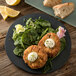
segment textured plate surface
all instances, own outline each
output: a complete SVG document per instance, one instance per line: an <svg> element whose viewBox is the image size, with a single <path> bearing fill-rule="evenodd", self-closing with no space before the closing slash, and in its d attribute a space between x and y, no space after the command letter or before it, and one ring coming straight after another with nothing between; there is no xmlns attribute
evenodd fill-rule
<svg viewBox="0 0 76 76"><path fill-rule="evenodd" d="M48 15L44 14L36 13L33 14L30 14L22 17L16 20L10 27L7 34L5 42L5 49L7 54L9 58L12 62L14 64L18 67L30 73L35 73L40 74L41 72L42 74L41 69L35 70L30 69L24 62L22 58L14 55L13 50L15 48L14 43L12 39L13 30L15 25L18 24L20 24L25 25L24 20L23 22L24 18L28 19L29 18L38 19L39 16L41 16L41 18L46 20L49 21L50 21L50 24L51 22L53 28L55 29L60 26L64 27L66 29L63 24L58 21L52 17ZM53 65L52 69L48 72L50 72L54 71L63 66L68 59L70 54L71 47L71 43L70 38L68 31L66 33L66 38L65 36L66 40L66 47L61 53L61 54L52 61Z"/></svg>
<svg viewBox="0 0 76 76"><path fill-rule="evenodd" d="M50 8L49 7L45 7L43 6L43 0L25 0L25 3L29 4L30 5L42 11L44 11L46 13L55 17L53 10ZM65 18L65 19L61 19L62 21L66 22L66 23L71 24L72 26L76 27L76 0L62 0L64 4L64 2L73 2L75 4L75 11L72 14ZM57 18L58 18L58 17ZM60 18L59 19L60 19Z"/></svg>

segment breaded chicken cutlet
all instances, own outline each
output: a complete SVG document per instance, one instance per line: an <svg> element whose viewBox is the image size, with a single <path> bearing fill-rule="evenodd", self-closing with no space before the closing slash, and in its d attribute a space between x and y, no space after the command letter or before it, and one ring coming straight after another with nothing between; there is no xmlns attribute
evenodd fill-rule
<svg viewBox="0 0 76 76"><path fill-rule="evenodd" d="M26 64L28 64L28 66L32 69L36 69L41 68L45 65L48 58L48 56L46 52L43 50L45 49L41 47L36 45L32 45L28 47L24 52L23 59Z"/></svg>
<svg viewBox="0 0 76 76"><path fill-rule="evenodd" d="M45 52L51 57L55 57L58 53L60 50L61 45L60 42L59 37L54 33L48 33L39 41L38 46L39 46L43 47Z"/></svg>

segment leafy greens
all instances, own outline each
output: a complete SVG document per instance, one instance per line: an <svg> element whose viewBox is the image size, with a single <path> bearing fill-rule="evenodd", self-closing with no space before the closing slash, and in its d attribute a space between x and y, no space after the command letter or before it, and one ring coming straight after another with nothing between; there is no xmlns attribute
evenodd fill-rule
<svg viewBox="0 0 76 76"><path fill-rule="evenodd" d="M14 28L13 32L14 30L12 39L14 40L14 44L16 47L14 50L14 54L18 56L22 55L21 56L23 55L21 54L19 53L23 53L23 51L29 46L34 44L38 44L39 41L46 33L51 32L55 32L55 30L51 28L51 26L50 22L47 21L39 18L39 19L34 20L31 18L29 18L26 22L25 26L26 24L25 29L27 29L23 32L17 33L15 29ZM18 49L22 51L22 52L18 51ZM17 51L16 52L16 50L17 50ZM23 49L23 50L22 50L22 49Z"/></svg>
<svg viewBox="0 0 76 76"><path fill-rule="evenodd" d="M30 18L27 20L25 25L27 25L23 27L25 27L25 31L23 32L17 33L15 29L14 28L13 32L14 30L12 39L14 40L14 44L16 47L13 51L15 55L20 56L22 57L23 55L24 50L31 45L37 45L40 39L46 34L50 32L56 33L58 30L59 29L54 30L51 26L51 23L47 21L42 19L39 17L39 18L34 20L31 18ZM45 66L43 68L43 72L45 73L49 71L52 67L52 62L51 61L60 54L63 49L65 48L66 42L65 38L61 38L60 40L61 44L61 48L59 53L53 58L48 58L48 59Z"/></svg>

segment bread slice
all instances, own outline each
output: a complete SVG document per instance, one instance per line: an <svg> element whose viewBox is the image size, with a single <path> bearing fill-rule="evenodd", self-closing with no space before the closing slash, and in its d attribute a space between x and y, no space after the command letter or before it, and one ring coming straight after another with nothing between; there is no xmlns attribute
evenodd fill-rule
<svg viewBox="0 0 76 76"><path fill-rule="evenodd" d="M65 3L54 6L53 8L55 16L61 17L62 19L71 14L74 10L74 3L70 2L69 3Z"/></svg>
<svg viewBox="0 0 76 76"><path fill-rule="evenodd" d="M43 3L43 5L48 7L52 7L61 3L62 3L62 0L44 0Z"/></svg>

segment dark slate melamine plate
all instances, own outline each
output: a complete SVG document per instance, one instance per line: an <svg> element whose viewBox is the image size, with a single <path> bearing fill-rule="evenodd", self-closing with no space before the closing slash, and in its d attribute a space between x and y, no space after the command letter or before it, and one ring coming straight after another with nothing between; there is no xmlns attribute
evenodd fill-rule
<svg viewBox="0 0 76 76"><path fill-rule="evenodd" d="M31 69L26 65L28 64L25 64L22 58L15 55L14 56L13 49L15 48L14 43L12 39L13 30L15 25L18 24L20 24L25 25L24 20L24 18L27 19L29 18L38 19L39 16L41 16L41 18L46 20L50 22L51 23L53 28L55 29L59 27L60 26L64 27L66 30L67 30L62 23L61 23L54 18L48 15L39 13L32 13L34 14L30 14L22 17L16 20L10 27L7 34L5 42L5 49L7 54L9 58L12 62L14 64L18 67L24 70L25 71L29 72L30 73L41 74L42 73L41 70L43 69L39 69L35 70ZM53 65L52 69L48 72L52 72L58 69L63 66L68 59L70 54L71 48L71 42L70 37L68 31L66 33L65 39L66 37L66 45L65 49L61 52L61 54L52 61Z"/></svg>

